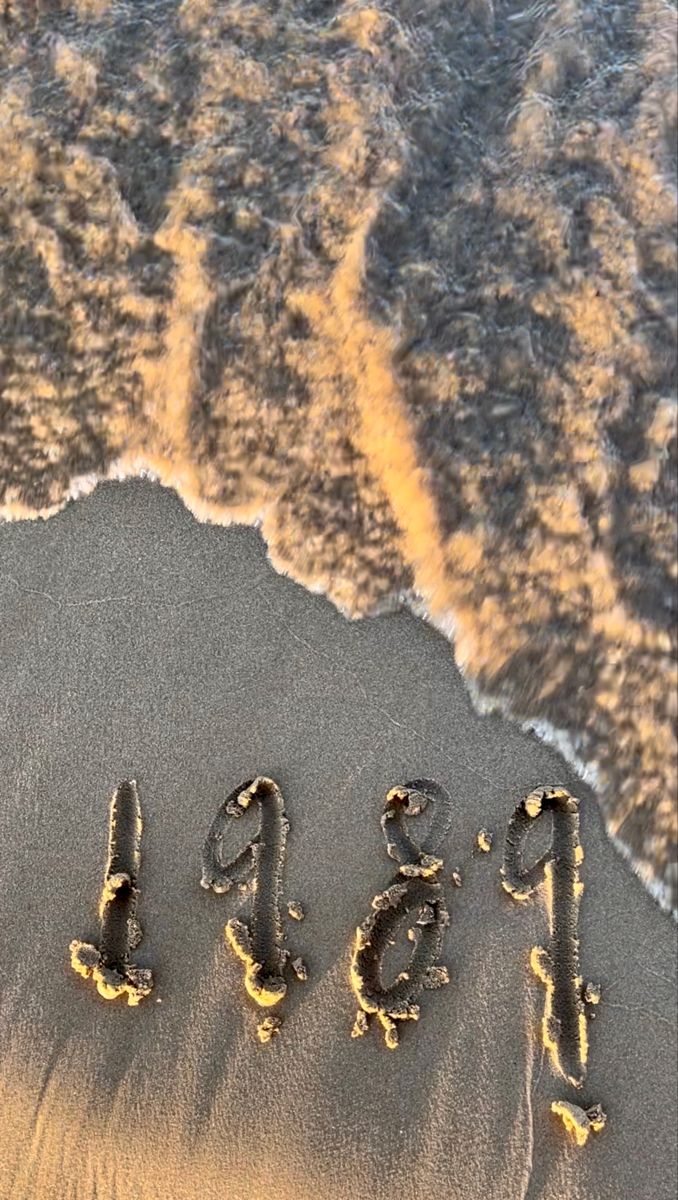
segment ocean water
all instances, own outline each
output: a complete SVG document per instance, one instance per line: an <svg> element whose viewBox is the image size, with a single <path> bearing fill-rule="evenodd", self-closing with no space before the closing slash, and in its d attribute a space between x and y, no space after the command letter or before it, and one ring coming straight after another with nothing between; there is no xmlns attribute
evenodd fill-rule
<svg viewBox="0 0 678 1200"><path fill-rule="evenodd" d="M406 604L445 632L478 706L496 707L558 747L596 789L610 835L663 906L675 908L678 892L676 788L676 8L662 0L519 2L444 0L419 8L409 3L220 3L216 0L4 0L0 17L0 518L48 517L104 479L145 474L174 488L200 521L258 523L276 568L329 597L347 616L361 617Z"/></svg>

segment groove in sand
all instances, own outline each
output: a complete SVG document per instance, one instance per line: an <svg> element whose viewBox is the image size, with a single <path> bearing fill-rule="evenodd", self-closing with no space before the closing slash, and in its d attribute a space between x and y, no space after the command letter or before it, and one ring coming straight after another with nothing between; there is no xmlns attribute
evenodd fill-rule
<svg viewBox="0 0 678 1200"><path fill-rule="evenodd" d="M398 1021L420 1019L419 997L423 990L437 988L449 982L448 969L438 963L449 918L439 877L444 860L433 853L448 830L451 818L451 802L448 793L437 783L427 780L416 780L388 791L381 821L388 855L400 864L396 877L386 890L373 898L371 915L357 928L351 959L350 980L360 1006L351 1036L362 1036L368 1029L371 1016L376 1015L383 1029L387 1047L395 1049L399 1042ZM403 920L416 913L414 924L407 931L414 946L408 966L391 984L385 986L382 976L383 957ZM419 846L405 829L405 817L418 817L430 804L434 805L433 822L423 846Z"/></svg>
<svg viewBox="0 0 678 1200"><path fill-rule="evenodd" d="M543 1044L549 1052L554 1071L575 1087L580 1089L586 1076L588 1045L586 1002L595 1003L599 997L598 989L583 983L579 963L578 916L583 886L578 875L584 856L579 837L579 801L563 788L558 786L536 788L518 804L509 824L501 874L503 887L515 900L528 900L538 888L545 885L551 940L549 950L539 946L532 949L530 961L533 971L545 986L545 1004L542 1026ZM543 813L551 813L553 820L551 844L531 868L523 865L523 851L529 830Z"/></svg>
<svg viewBox="0 0 678 1200"><path fill-rule="evenodd" d="M280 1003L287 991L285 975L290 954L284 945L284 927L281 909L283 868L289 823L285 814L283 796L275 781L265 777L257 777L236 788L221 805L213 822L203 848L202 887L223 894L250 876L252 896L249 921L241 917L229 919L225 927L226 942L245 966L245 987L250 997L261 1007L272 1008ZM245 848L228 862L223 859L223 838L229 823L242 817L254 801L259 807L259 828ZM267 1016L258 1026L258 1036L261 1041L268 1041L280 1029L280 1017ZM292 965L298 979L305 979L307 974L303 960L295 959ZM293 908L301 913L301 906Z"/></svg>
<svg viewBox="0 0 678 1200"><path fill-rule="evenodd" d="M98 993L109 1001L125 994L128 1005L135 1006L151 992L153 984L151 971L130 963L130 952L137 948L141 940L142 930L136 915L142 824L140 804L136 781L122 782L113 794L110 804L108 858L99 906L100 935L99 946L75 939L70 944L71 966L78 974L94 980Z"/></svg>

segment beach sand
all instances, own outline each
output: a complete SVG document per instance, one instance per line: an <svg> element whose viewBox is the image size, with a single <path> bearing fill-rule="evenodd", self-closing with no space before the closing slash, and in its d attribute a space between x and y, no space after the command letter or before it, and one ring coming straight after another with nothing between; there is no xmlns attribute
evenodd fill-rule
<svg viewBox="0 0 678 1200"><path fill-rule="evenodd" d="M0 848L0 1106L3 1113L0 1194L8 1200L223 1200L488 1198L500 1200L673 1200L676 1190L675 924L658 908L608 839L593 795L551 748L499 717L477 715L445 639L406 611L350 623L324 598L275 573L256 530L198 525L173 492L139 481L103 485L50 520L0 526ZM442 881L451 920L441 961L450 967L450 985L422 995L420 1021L405 1024L398 1049L389 1051L376 1024L362 1040L350 1038L357 1004L349 983L350 944L375 894L394 878L379 824L386 789L420 775L438 780L453 797L453 824L442 845ZM518 905L501 887L500 870L506 826L518 800L535 785L561 783L581 799L582 880L580 953L583 977L601 983L603 997L590 1031L588 1077L580 1094L555 1077L539 1040L544 990L529 968L530 949L548 938L543 897ZM256 1040L257 1009L245 995L242 966L224 942L223 927L243 903L236 893L220 897L200 888L202 846L219 805L231 790L260 773L281 786L290 822L283 892L304 905L305 921L287 923L287 942L309 965L309 982L288 984L281 1034L266 1046ZM111 794L121 779L137 779L143 817L138 914L145 933L134 960L153 971L154 989L137 1008L102 1000L68 965L71 939L96 940ZM553 1099L602 1104L608 1125L579 1149L550 1109ZM495 835L490 853L479 853L475 839L481 827Z"/></svg>

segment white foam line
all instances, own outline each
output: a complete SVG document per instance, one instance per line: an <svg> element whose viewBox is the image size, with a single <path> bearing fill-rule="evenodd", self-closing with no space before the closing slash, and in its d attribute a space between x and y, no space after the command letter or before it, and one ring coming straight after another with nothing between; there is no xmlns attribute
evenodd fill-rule
<svg viewBox="0 0 678 1200"><path fill-rule="evenodd" d="M585 761L578 753L576 746L576 736L570 731L559 728L544 718L519 717L512 711L510 699L483 692L475 680L469 676L454 654L455 624L452 614L446 615L442 620L432 618L420 598L413 598L406 602L414 613L442 633L451 644L456 664L469 692L474 707L482 716L498 712L527 733L533 733L545 744L555 749L587 785L600 796L600 779L598 765L593 761ZM649 864L636 860L628 846L608 828L603 811L603 816L607 835L614 846L631 866L634 873L661 909L671 914L678 922L678 907L672 908L669 888L653 872Z"/></svg>

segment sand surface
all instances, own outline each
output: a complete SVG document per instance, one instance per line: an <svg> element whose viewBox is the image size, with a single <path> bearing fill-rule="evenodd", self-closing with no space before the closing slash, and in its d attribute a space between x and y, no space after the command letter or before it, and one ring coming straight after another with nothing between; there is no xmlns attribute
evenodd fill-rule
<svg viewBox="0 0 678 1200"><path fill-rule="evenodd" d="M3 0L0 4L0 518L52 513L103 478L151 473L177 490L198 518L219 522L260 520L274 563L353 614L375 611L406 595L454 640L456 661L474 688L518 720L531 719L571 763L584 763L609 827L662 904L675 908L678 896L676 785L676 6L660 0L370 0Z"/></svg>
<svg viewBox="0 0 678 1200"><path fill-rule="evenodd" d="M673 1200L676 1189L675 925L653 902L606 836L594 795L549 747L496 716L477 715L443 637L405 611L351 624L325 599L274 573L255 530L198 525L173 493L141 482L103 486L47 522L22 522L0 528L0 847L0 1107L3 1113L0 1194L8 1200L222 1200L351 1200L491 1197L500 1200ZM453 823L441 846L445 897L451 918L442 958L452 977L449 985L423 994L421 1020L405 1025L398 1050L388 1051L378 1027L352 1041L356 1004L348 979L352 938L372 899L394 876L379 823L386 788L419 775L440 780L453 798ZM584 977L601 983L604 997L590 1028L589 1074L581 1095L555 1077L538 1041L544 989L529 970L529 949L546 937L543 901L518 904L500 887L501 848L509 818L519 798L537 784L558 782L581 798L581 963ZM306 919L287 923L287 942L309 965L309 982L289 984L281 1034L266 1046L256 1040L257 1011L244 994L242 965L224 943L223 928L242 902L200 888L202 845L220 804L235 786L261 772L279 781L290 821L283 891L304 905ZM154 992L136 1008L102 1000L69 966L69 941L97 936L111 791L124 777L137 779L143 815L138 915L145 933L134 960L153 971ZM549 1110L553 1099L601 1102L609 1124L579 1150ZM495 835L490 853L478 852L475 836L482 827Z"/></svg>

